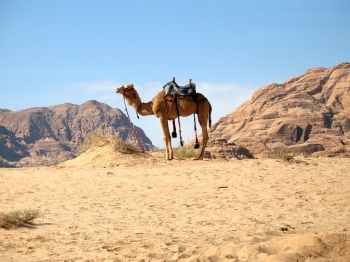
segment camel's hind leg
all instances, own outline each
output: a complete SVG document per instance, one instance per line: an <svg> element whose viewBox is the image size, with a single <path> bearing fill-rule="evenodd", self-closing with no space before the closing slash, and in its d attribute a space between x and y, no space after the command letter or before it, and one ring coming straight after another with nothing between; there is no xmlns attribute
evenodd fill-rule
<svg viewBox="0 0 350 262"><path fill-rule="evenodd" d="M200 117L200 115L198 115L198 120L201 126L202 132L203 141L202 148L201 152L198 159L202 160L203 158L206 146L209 139L207 125L208 120L208 116Z"/></svg>
<svg viewBox="0 0 350 262"><path fill-rule="evenodd" d="M168 160L172 160L173 158L173 151L171 143L171 139L168 125L168 121L166 119L162 118L160 118L160 121L163 133L163 138L165 143L166 151L166 159Z"/></svg>

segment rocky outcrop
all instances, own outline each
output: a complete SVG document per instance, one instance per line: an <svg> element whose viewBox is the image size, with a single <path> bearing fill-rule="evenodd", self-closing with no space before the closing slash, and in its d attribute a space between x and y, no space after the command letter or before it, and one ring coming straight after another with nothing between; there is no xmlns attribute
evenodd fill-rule
<svg viewBox="0 0 350 262"><path fill-rule="evenodd" d="M101 129L104 133L112 135L118 132L121 138L125 140L128 136L130 132L129 128L130 126L126 116L118 109L112 108L105 104L94 101L89 101L81 105L65 104L50 107L34 108L13 112L6 110L0 110L0 166L19 166L42 165L52 165L78 156L78 147L88 133ZM153 146L151 141L140 128L135 127L145 148L150 150Z"/></svg>
<svg viewBox="0 0 350 262"><path fill-rule="evenodd" d="M210 132L211 141L224 138L228 144L235 144L246 148L255 157L277 157L284 154L311 156L350 156L350 63L344 63L330 68L317 68L311 69L301 76L292 78L281 84L274 83L259 89L254 93L252 99L246 102L230 114L222 118L215 124Z"/></svg>
<svg viewBox="0 0 350 262"><path fill-rule="evenodd" d="M0 126L0 167L6 166L8 167L12 167L16 166L12 163L19 161L23 158L29 156L28 148L27 147L25 143L21 139L17 138L13 132L9 131L6 127L2 126Z"/></svg>

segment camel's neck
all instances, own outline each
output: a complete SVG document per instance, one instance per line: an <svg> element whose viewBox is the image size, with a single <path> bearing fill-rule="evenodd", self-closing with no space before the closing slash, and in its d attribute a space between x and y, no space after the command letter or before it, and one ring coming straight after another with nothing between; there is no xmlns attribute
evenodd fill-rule
<svg viewBox="0 0 350 262"><path fill-rule="evenodd" d="M138 114L142 115L140 116L154 115L153 109L152 108L153 102L151 101L146 103L142 103L140 98L138 94L135 89L135 94L133 94L129 96L125 96L125 98L128 104L132 106Z"/></svg>
<svg viewBox="0 0 350 262"><path fill-rule="evenodd" d="M151 101L146 103L142 103L139 105L138 112L137 110L136 108L137 113L138 113L143 116L152 115L154 115L153 108L153 102Z"/></svg>

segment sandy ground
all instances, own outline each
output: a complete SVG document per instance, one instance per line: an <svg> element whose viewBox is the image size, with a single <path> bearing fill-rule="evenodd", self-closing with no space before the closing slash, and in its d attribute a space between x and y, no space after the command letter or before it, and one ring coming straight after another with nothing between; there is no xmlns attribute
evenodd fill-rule
<svg viewBox="0 0 350 262"><path fill-rule="evenodd" d="M76 159L54 167L11 169L0 169L0 212L29 209L39 210L42 215L36 222L36 228L0 229L0 261L350 261L350 159L330 158L301 159L298 163L289 163L282 160L210 160L206 161L176 160L166 162L160 158L114 155L103 148L98 148Z"/></svg>

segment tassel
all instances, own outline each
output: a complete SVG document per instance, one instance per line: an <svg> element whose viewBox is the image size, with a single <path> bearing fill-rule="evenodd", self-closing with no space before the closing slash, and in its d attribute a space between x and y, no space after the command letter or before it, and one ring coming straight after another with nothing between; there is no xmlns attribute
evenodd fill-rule
<svg viewBox="0 0 350 262"><path fill-rule="evenodd" d="M173 127L172 138L177 138L177 134L176 129L175 120L173 120Z"/></svg>
<svg viewBox="0 0 350 262"><path fill-rule="evenodd" d="M194 149L198 149L200 146L199 142L198 141L197 134L196 137L196 143L194 147Z"/></svg>

